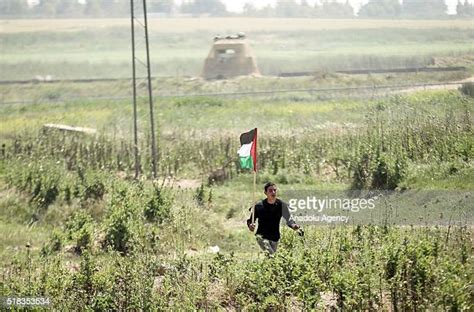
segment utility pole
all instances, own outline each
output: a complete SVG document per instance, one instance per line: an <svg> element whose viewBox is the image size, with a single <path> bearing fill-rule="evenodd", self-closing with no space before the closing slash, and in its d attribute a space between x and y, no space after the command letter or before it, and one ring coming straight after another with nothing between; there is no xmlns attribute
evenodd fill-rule
<svg viewBox="0 0 474 312"><path fill-rule="evenodd" d="M155 129L153 107L152 91L151 74L150 63L149 42L148 29L146 0L143 0L144 19L145 23L144 27L145 29L146 52L147 58L147 69L148 87L149 109L150 117L151 139L152 140L151 144L152 166L153 178L156 179L157 177L156 154L156 146Z"/></svg>
<svg viewBox="0 0 474 312"><path fill-rule="evenodd" d="M131 29L132 63L132 76L133 98L133 122L134 142L135 174L134 178L138 179L140 172L140 160L138 144L137 112L137 104L136 79L135 46L135 37L134 8L134 0L130 0L131 6L130 4L131 12Z"/></svg>
<svg viewBox="0 0 474 312"><path fill-rule="evenodd" d="M150 58L149 43L148 26L146 0L130 0L131 12L131 34L132 56L132 67L133 101L133 120L134 142L135 172L135 179L138 179L141 172L138 130L138 118L139 120L137 105L138 94L137 93L137 63L141 64L146 69L149 111L151 138L151 152L152 176L155 180L157 177L157 154L155 128L155 124L153 106L151 71ZM143 31L145 42L145 56L146 60L144 63L137 54L137 46L141 46L136 41L137 36L135 35L136 29L135 24L138 24ZM141 4L141 11L143 14L143 21L139 16L139 10L138 6Z"/></svg>

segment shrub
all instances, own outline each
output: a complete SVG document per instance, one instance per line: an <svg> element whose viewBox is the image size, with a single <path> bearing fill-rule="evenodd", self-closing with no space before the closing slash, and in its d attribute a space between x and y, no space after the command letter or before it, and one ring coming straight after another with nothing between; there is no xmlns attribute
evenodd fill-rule
<svg viewBox="0 0 474 312"><path fill-rule="evenodd" d="M474 97L474 82L466 82L462 84L462 85L459 89L460 92L465 95L470 97Z"/></svg>
<svg viewBox="0 0 474 312"><path fill-rule="evenodd" d="M86 212L82 210L77 210L67 221L65 227L67 239L74 241L75 252L82 253L85 249L89 249L91 247L93 234L94 222L91 216Z"/></svg>
<svg viewBox="0 0 474 312"><path fill-rule="evenodd" d="M50 255L61 250L63 246L64 242L64 236L62 232L58 230L54 230L51 235L49 242L44 245L41 250L41 255L44 256Z"/></svg>
<svg viewBox="0 0 474 312"><path fill-rule="evenodd" d="M152 222L156 222L161 223L165 220L170 217L170 211L172 203L172 199L169 193L166 192L164 188L154 185L153 190L147 203L144 209L144 214L147 221Z"/></svg>
<svg viewBox="0 0 474 312"><path fill-rule="evenodd" d="M371 189L380 189L391 190L395 189L406 175L406 170L407 164L403 157L399 157L395 160L391 160L390 158L385 155L380 155L376 160L376 164L374 169L372 173L372 180Z"/></svg>
<svg viewBox="0 0 474 312"><path fill-rule="evenodd" d="M105 239L103 243L104 247L109 247L121 253L126 254L135 248L137 248L143 224L142 220L142 214L139 207L140 203L132 196L140 191L130 185L122 184L117 184L113 190L111 202L108 205L105 219L103 223L103 227L105 232Z"/></svg>
<svg viewBox="0 0 474 312"><path fill-rule="evenodd" d="M199 206L204 206L205 200L205 191L204 186L202 183L201 186L196 189L195 193L194 198Z"/></svg>

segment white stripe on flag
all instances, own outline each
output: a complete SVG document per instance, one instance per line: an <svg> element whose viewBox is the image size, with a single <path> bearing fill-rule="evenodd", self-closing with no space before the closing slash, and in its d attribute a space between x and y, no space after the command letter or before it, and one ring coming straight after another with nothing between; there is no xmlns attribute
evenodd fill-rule
<svg viewBox="0 0 474 312"><path fill-rule="evenodd" d="M241 157L246 157L250 156L250 154L253 142L250 143L242 145L238 151L238 155Z"/></svg>

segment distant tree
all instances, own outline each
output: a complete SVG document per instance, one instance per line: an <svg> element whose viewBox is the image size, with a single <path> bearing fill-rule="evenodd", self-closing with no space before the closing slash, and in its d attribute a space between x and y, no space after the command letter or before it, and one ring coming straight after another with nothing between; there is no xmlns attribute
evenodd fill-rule
<svg viewBox="0 0 474 312"><path fill-rule="evenodd" d="M469 3L467 0L465 0L463 4L459 0L456 8L457 16L459 17L466 18L470 18L474 17L474 4Z"/></svg>
<svg viewBox="0 0 474 312"><path fill-rule="evenodd" d="M27 0L1 0L0 3L0 15L5 16L20 17L28 13L28 5Z"/></svg>
<svg viewBox="0 0 474 312"><path fill-rule="evenodd" d="M81 15L83 9L81 4L76 0L61 0L57 2L56 11L56 15L61 17L68 16L68 17L73 16L77 16Z"/></svg>
<svg viewBox="0 0 474 312"><path fill-rule="evenodd" d="M261 8L258 12L258 16L261 17L274 17L276 15L275 10L271 5L267 5L267 6Z"/></svg>
<svg viewBox="0 0 474 312"><path fill-rule="evenodd" d="M85 10L85 15L91 17L99 17L102 15L102 11L101 7L100 0L87 0Z"/></svg>
<svg viewBox="0 0 474 312"><path fill-rule="evenodd" d="M370 17L391 18L400 16L402 7L398 0L370 0L368 3L362 6L358 13L359 17Z"/></svg>
<svg viewBox="0 0 474 312"><path fill-rule="evenodd" d="M84 15L91 17L120 17L129 16L130 12L130 0L86 0L84 11ZM137 7L141 7L141 2L136 1ZM147 0L147 4L149 3Z"/></svg>
<svg viewBox="0 0 474 312"><path fill-rule="evenodd" d="M275 13L277 17L300 17L302 14L301 6L294 1L292 0L278 0L275 7Z"/></svg>
<svg viewBox="0 0 474 312"><path fill-rule="evenodd" d="M256 16L257 14L257 10L255 6L250 2L246 2L243 7L243 10L242 15L247 16Z"/></svg>
<svg viewBox="0 0 474 312"><path fill-rule="evenodd" d="M149 12L156 12L169 14L172 13L174 6L174 1L172 0L150 0L148 6Z"/></svg>
<svg viewBox="0 0 474 312"><path fill-rule="evenodd" d="M404 0L402 6L402 15L407 17L430 18L437 18L446 16L447 6L443 0Z"/></svg>
<svg viewBox="0 0 474 312"><path fill-rule="evenodd" d="M332 1L327 0L323 2L321 9L321 16L323 17L342 18L347 18L354 17L354 11L352 7L347 0L346 3L343 3Z"/></svg>
<svg viewBox="0 0 474 312"><path fill-rule="evenodd" d="M320 7L316 5L312 6L305 0L303 0L301 1L300 10L300 16L303 17L313 17L318 16L320 8Z"/></svg>
<svg viewBox="0 0 474 312"><path fill-rule="evenodd" d="M118 16L129 16L130 14L130 0L116 0L116 4L115 11ZM149 1L147 1L147 9L149 12Z"/></svg>
<svg viewBox="0 0 474 312"><path fill-rule="evenodd" d="M186 2L182 4L181 9L183 13L189 13L198 15L207 14L214 16L219 16L226 15L227 13L225 5L221 1L217 0L195 0L190 2Z"/></svg>
<svg viewBox="0 0 474 312"><path fill-rule="evenodd" d="M36 5L35 10L40 17L55 17L56 15L56 9L58 5L58 0L41 0L37 6Z"/></svg>
<svg viewBox="0 0 474 312"><path fill-rule="evenodd" d="M117 3L115 0L99 0L102 16L107 17L113 17L118 15L119 11Z"/></svg>

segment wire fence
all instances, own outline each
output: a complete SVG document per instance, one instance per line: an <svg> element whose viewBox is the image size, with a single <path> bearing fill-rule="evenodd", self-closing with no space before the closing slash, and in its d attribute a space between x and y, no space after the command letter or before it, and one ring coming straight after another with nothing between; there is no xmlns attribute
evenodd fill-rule
<svg viewBox="0 0 474 312"><path fill-rule="evenodd" d="M376 98L413 91L435 89L455 89L462 86L462 82L442 82L438 83L409 84L387 85L377 85L350 87L310 88L292 89L277 89L228 92L218 92L188 93L174 92L167 90L154 91L153 95L155 99L164 98L205 97L226 97L230 98L263 97L281 97L285 95L291 100L322 100L342 98ZM69 95L52 98L47 98L24 99L12 101L1 101L0 105L25 104L41 104L99 100L118 101L132 100L132 95L114 96L92 96Z"/></svg>

